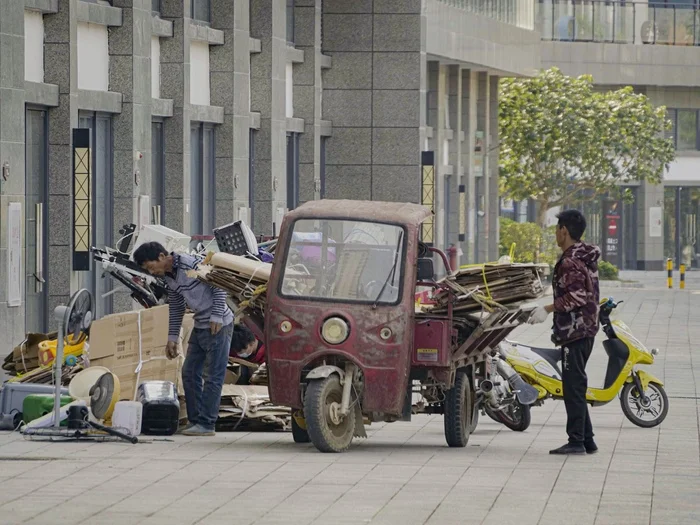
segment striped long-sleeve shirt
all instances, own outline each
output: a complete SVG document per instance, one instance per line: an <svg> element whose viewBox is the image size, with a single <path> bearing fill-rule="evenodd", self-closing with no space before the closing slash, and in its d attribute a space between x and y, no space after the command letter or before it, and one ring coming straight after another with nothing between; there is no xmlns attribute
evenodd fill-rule
<svg viewBox="0 0 700 525"><path fill-rule="evenodd" d="M166 274L165 279L168 289L169 313L169 326L168 341L177 341L185 311L187 306L194 311L195 329L208 329L212 321L226 326L233 322L233 314L226 302L226 292L188 276L187 272L192 269L196 269L203 259L190 255L173 253L173 274Z"/></svg>

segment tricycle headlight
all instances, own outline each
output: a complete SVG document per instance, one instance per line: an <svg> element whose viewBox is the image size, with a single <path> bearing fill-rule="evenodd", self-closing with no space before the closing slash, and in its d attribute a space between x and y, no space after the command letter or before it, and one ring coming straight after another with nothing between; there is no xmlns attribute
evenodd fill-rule
<svg viewBox="0 0 700 525"><path fill-rule="evenodd" d="M322 337L327 343L335 345L340 344L348 338L349 334L349 327L346 321L338 317L332 317L325 321L322 327Z"/></svg>
<svg viewBox="0 0 700 525"><path fill-rule="evenodd" d="M657 356L659 353L659 349L657 348L652 348L651 351L651 355L653 356Z"/></svg>

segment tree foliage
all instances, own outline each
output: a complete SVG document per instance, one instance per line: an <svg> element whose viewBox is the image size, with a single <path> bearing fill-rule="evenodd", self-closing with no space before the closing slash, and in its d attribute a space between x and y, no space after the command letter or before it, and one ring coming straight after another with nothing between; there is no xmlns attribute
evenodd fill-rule
<svg viewBox="0 0 700 525"><path fill-rule="evenodd" d="M568 77L553 67L532 78L502 79L500 87L499 115L501 191L504 195L515 200L535 199L540 206L538 221L543 226L547 209L579 200L584 192L589 198L621 192L621 185L636 181L661 182L664 171L675 157L673 141L663 136L671 127L671 122L666 120L666 107L655 108L645 95L634 92L631 87L605 92L594 91L592 76Z"/></svg>

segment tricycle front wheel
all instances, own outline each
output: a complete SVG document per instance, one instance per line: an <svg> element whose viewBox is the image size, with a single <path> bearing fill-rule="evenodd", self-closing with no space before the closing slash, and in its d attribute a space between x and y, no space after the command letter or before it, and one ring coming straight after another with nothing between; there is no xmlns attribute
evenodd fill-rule
<svg viewBox="0 0 700 525"><path fill-rule="evenodd" d="M355 411L351 408L345 416L339 415L342 399L343 389L338 375L332 375L323 379L312 380L308 385L304 402L304 409L307 431L312 443L320 452L343 452L348 449L353 438L355 425Z"/></svg>
<svg viewBox="0 0 700 525"><path fill-rule="evenodd" d="M474 408L474 399L472 389L469 378L464 370L458 370L456 374L455 383L452 389L448 390L446 394L444 416L444 427L446 440L449 447L465 447L468 442L473 421L472 416Z"/></svg>

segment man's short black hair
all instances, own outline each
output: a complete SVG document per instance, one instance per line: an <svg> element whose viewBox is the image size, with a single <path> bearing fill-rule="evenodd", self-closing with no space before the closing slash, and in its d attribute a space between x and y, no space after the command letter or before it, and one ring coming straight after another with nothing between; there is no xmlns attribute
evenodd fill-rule
<svg viewBox="0 0 700 525"><path fill-rule="evenodd" d="M566 210L560 213L556 217L558 220L558 225L561 227L566 227L567 230L572 239L579 242L586 229L587 224L584 216L580 211L573 209L570 210Z"/></svg>
<svg viewBox="0 0 700 525"><path fill-rule="evenodd" d="M256 340L256 338L250 329L243 325L235 324L232 336L231 344L230 348L235 352L239 352L246 348L250 344Z"/></svg>
<svg viewBox="0 0 700 525"><path fill-rule="evenodd" d="M145 263L158 261L161 254L168 256L169 254L166 249L158 242L149 242L143 244L137 248L133 254L134 261L138 266L142 267Z"/></svg>

